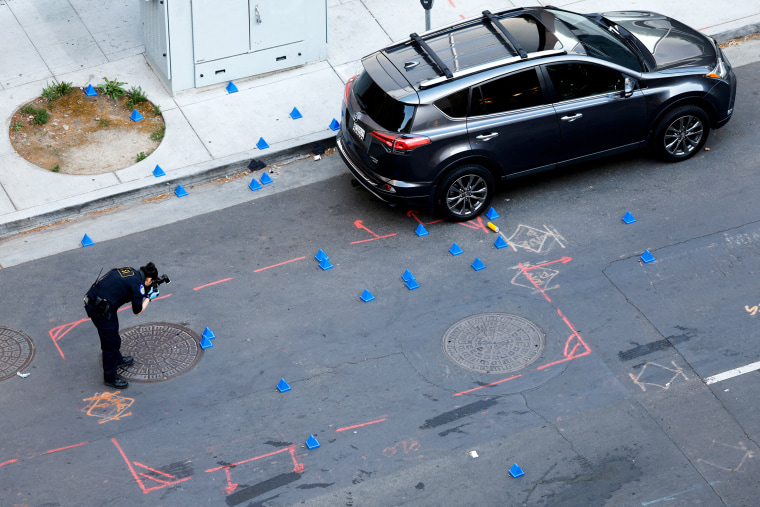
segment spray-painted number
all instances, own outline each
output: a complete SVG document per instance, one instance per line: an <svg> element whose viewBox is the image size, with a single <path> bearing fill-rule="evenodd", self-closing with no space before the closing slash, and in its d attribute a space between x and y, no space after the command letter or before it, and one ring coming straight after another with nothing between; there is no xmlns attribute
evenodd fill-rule
<svg viewBox="0 0 760 507"><path fill-rule="evenodd" d="M758 311L759 306L752 306L754 307L745 306L745 310L751 315L749 316L755 316Z"/></svg>
<svg viewBox="0 0 760 507"><path fill-rule="evenodd" d="M413 440L406 440L397 443L393 446L385 448L383 451L383 455L386 457L391 457L395 455L399 450L403 450L404 455L410 452L417 452L420 448L420 444Z"/></svg>

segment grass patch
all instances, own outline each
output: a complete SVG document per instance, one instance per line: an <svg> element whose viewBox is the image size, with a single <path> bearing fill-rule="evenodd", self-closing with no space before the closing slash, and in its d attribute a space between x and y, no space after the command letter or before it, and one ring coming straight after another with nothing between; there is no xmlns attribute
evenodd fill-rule
<svg viewBox="0 0 760 507"><path fill-rule="evenodd" d="M136 157L136 161L139 162L147 158L147 155L143 152L139 152Z"/></svg>
<svg viewBox="0 0 760 507"><path fill-rule="evenodd" d="M161 124L152 134L151 132L150 138L151 140L157 142L161 142L165 136L165 132L166 128L165 124Z"/></svg>
<svg viewBox="0 0 760 507"><path fill-rule="evenodd" d="M48 113L47 109L43 108L39 108L34 110L33 117L33 123L37 125L43 125L48 122L50 118L50 114Z"/></svg>
<svg viewBox="0 0 760 507"><path fill-rule="evenodd" d="M21 131L24 125L22 122L15 122L13 126L14 131Z"/></svg>
<svg viewBox="0 0 760 507"><path fill-rule="evenodd" d="M57 164L50 170L53 172L59 172L60 170L60 166L61 165Z"/></svg>
<svg viewBox="0 0 760 507"><path fill-rule="evenodd" d="M107 127L110 125L110 121L106 118L101 118L98 122L99 126L103 127Z"/></svg>

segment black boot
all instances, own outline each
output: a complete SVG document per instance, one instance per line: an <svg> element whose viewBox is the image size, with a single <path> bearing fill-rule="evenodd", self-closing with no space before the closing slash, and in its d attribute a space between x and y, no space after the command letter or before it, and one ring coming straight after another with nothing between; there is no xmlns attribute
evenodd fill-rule
<svg viewBox="0 0 760 507"><path fill-rule="evenodd" d="M129 385L127 381L117 377L116 379L112 381L107 381L107 379L104 383L108 386L117 389L126 389Z"/></svg>

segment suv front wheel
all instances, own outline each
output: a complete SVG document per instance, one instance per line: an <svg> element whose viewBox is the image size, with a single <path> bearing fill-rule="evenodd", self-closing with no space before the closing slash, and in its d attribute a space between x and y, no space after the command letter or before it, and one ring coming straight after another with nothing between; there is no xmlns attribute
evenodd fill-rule
<svg viewBox="0 0 760 507"><path fill-rule="evenodd" d="M696 154L705 145L709 132L709 116L699 107L690 105L676 108L665 114L655 130L655 150L662 159L669 162L675 162L687 159Z"/></svg>
<svg viewBox="0 0 760 507"><path fill-rule="evenodd" d="M449 220L457 222L466 221L474 218L487 209L492 199L495 188L494 180L492 174L482 166L474 165L467 165L458 168L446 176L442 181L437 194L436 203L438 212Z"/></svg>

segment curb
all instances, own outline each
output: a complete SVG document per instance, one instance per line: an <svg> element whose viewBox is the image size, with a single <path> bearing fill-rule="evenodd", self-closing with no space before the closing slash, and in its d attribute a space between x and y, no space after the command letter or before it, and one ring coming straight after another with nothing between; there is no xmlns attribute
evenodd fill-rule
<svg viewBox="0 0 760 507"><path fill-rule="evenodd" d="M59 208L47 210L37 214L0 223L0 239L6 237L25 232L41 227L77 218L83 215L138 201L170 192L178 185L190 187L249 171L248 166L251 161L257 160L269 165L285 162L308 154L316 143L322 143L325 149L336 147L335 132L326 132L322 136L310 137L309 142L304 142L258 157L251 157L247 151L242 158L210 167L207 167L210 162L182 168L191 173L167 179L163 178L150 184L143 184L135 188L124 189L124 184L106 188L107 195L92 198L80 197L71 199L79 201Z"/></svg>

